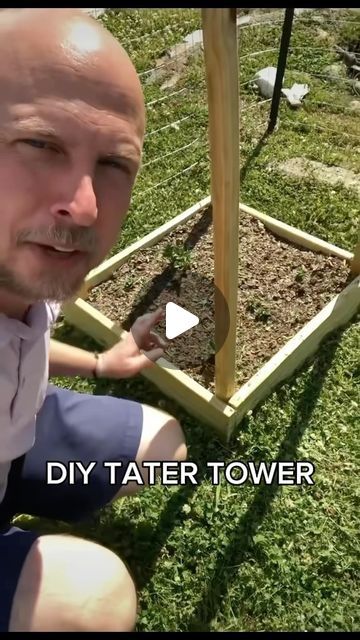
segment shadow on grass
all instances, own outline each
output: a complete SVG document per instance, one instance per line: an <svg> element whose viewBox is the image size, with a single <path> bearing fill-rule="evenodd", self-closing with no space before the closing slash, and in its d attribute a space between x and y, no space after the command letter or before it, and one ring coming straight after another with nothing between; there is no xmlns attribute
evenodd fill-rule
<svg viewBox="0 0 360 640"><path fill-rule="evenodd" d="M264 485L259 488L252 503L242 519L239 527L233 530L231 540L224 553L219 557L211 576L206 582L206 586L193 615L188 624L186 631L211 631L211 623L218 611L233 581L238 574L239 566L251 554L253 546L253 537L271 510L272 503L280 488L275 482L270 485ZM297 449L308 425L319 398L325 380L334 358L345 326L327 340L322 346L321 350L313 360L313 367L294 413L294 418L283 441L280 446L276 461L292 461L296 460Z"/></svg>
<svg viewBox="0 0 360 640"><path fill-rule="evenodd" d="M258 141L256 145L252 151L247 157L245 163L241 166L240 173L240 186L247 175L246 174L250 167L252 163L259 155L270 134L266 130Z"/></svg>

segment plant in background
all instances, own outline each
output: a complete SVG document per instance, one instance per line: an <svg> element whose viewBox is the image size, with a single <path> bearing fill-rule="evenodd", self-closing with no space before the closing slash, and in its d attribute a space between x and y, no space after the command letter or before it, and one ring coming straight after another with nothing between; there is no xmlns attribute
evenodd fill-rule
<svg viewBox="0 0 360 640"><path fill-rule="evenodd" d="M263 322L267 322L271 317L271 313L262 302L258 299L254 298L248 302L247 307L248 311L253 315L255 319Z"/></svg>
<svg viewBox="0 0 360 640"><path fill-rule="evenodd" d="M187 249L179 240L176 244L167 244L163 252L163 256L168 259L175 269L180 271L185 272L190 268L192 260L191 254L191 250Z"/></svg>

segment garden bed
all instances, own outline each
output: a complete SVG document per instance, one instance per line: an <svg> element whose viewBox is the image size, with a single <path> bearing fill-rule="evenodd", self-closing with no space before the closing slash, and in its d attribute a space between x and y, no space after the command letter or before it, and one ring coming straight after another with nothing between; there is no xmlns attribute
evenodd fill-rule
<svg viewBox="0 0 360 640"><path fill-rule="evenodd" d="M214 337L215 333L213 276L214 270L212 211L208 206L163 238L155 245L139 251L117 269L110 278L88 291L87 301L109 318L128 330L136 318L171 301L199 316L199 325L170 342L166 352L166 358L210 391L214 392ZM340 258L321 254L292 244L278 237L266 228L261 221L241 211L239 229L239 282L237 336L237 387L241 386L336 295L341 292L350 281L349 265ZM158 326L158 334L165 336L165 322Z"/></svg>

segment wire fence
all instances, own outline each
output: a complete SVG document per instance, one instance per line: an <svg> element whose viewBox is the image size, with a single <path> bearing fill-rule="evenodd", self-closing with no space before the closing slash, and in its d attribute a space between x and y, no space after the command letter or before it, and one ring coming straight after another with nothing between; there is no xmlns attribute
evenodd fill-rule
<svg viewBox="0 0 360 640"><path fill-rule="evenodd" d="M145 29L143 24L140 33L129 38L118 36L134 62L144 91L147 111L147 123L142 166L135 188L131 210L144 215L149 211L147 226L149 231L206 196L210 193L210 163L208 133L208 113L200 10L172 10L170 23L157 26L156 21L149 19ZM360 22L348 17L347 10L297 10L294 19L283 86L290 89L294 83L306 84L309 90L298 108L292 108L284 94L281 98L278 127L274 135L289 134L303 136L309 131L318 130L320 145L324 137L324 149L330 144L327 155L348 149L360 151L360 67L356 71L357 59L360 66L360 47L356 50L356 43L360 41ZM239 12L237 29L238 39L240 112L240 160L242 165L246 164L267 130L272 98L263 94L255 82L257 72L264 68L277 66L284 15L284 10L250 10L247 14ZM180 36L176 25L176 11L179 12ZM353 70L345 54L352 54ZM301 144L302 154L306 145ZM340 128L338 117L342 115ZM126 243L126 231L122 242Z"/></svg>

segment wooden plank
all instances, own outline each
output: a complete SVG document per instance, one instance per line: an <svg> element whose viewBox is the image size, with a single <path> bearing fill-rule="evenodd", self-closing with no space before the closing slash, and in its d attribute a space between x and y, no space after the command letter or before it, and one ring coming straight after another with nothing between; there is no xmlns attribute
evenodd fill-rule
<svg viewBox="0 0 360 640"><path fill-rule="evenodd" d="M248 411L253 408L262 400L267 397L276 385L289 377L304 363L306 359L312 356L319 346L320 342L331 332L349 321L360 309L360 276L355 279L311 320L245 384L237 391L229 401L229 404L237 410L236 421L239 422Z"/></svg>
<svg viewBox="0 0 360 640"><path fill-rule="evenodd" d="M354 275L359 275L360 273L360 238L354 250L354 253L353 258L350 264L351 273Z"/></svg>
<svg viewBox="0 0 360 640"><path fill-rule="evenodd" d="M316 237L288 224L282 222L247 205L240 203L240 211L244 212L258 219L263 222L265 226L281 237L289 241L309 249L329 255L332 255L343 259L349 262L352 260L354 254Z"/></svg>
<svg viewBox="0 0 360 640"><path fill-rule="evenodd" d="M215 294L215 342L216 346L215 367L215 395L226 401L235 391L236 360L235 355L238 284L238 269L239 181L239 102L236 9L226 8L224 9L202 9L203 38L208 99L211 167L211 190L213 211L214 279L217 290ZM228 327L227 314L224 310L224 300L228 307L230 322Z"/></svg>
<svg viewBox="0 0 360 640"><path fill-rule="evenodd" d="M126 333L119 324L112 321L99 311L80 297L75 300L64 304L61 310L66 321L79 329L91 337L105 347L110 347L124 337Z"/></svg>
<svg viewBox="0 0 360 640"><path fill-rule="evenodd" d="M355 313L358 300L359 280L357 279L314 318L281 350L225 403L172 365L164 369L159 363L145 376L168 395L178 401L184 408L212 426L223 436L229 437L236 424L240 422L246 413L265 397L277 383L287 377L310 355L314 352L322 338L329 332L344 322ZM62 308L67 321L81 329L106 347L110 346L126 335L120 326L110 320L90 305L80 298ZM353 254L293 227L244 204L240 202L239 209L260 220L276 234L304 247L350 261L354 258ZM148 241L154 243L178 225L187 220L198 211L210 204L210 198L207 197L172 220L117 255L122 264L129 256L125 254L131 249L131 255L144 246L149 246ZM349 300L349 308L345 307ZM99 274L95 275L95 281Z"/></svg>
<svg viewBox="0 0 360 640"><path fill-rule="evenodd" d="M199 384L164 358L160 358L151 369L142 370L141 374L160 389L165 394L172 398L202 422L209 424L221 437L227 439L235 414L235 410ZM92 337L106 348L110 347L126 336L127 332L84 300L78 299L63 306L62 312L66 321Z"/></svg>
<svg viewBox="0 0 360 640"><path fill-rule="evenodd" d="M110 277L115 270L124 263L128 261L132 255L139 251L155 244L166 235L172 231L178 226L186 222L192 217L204 208L210 205L211 201L210 195L191 207L173 218L156 229L133 243L128 247L111 257L89 272L85 279L84 286L81 292L87 291Z"/></svg>

